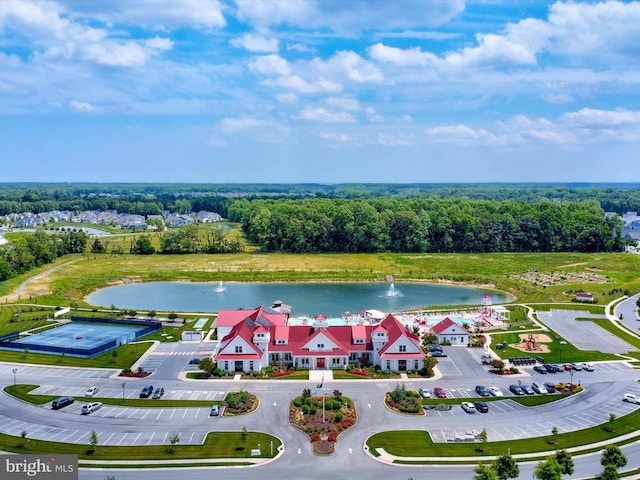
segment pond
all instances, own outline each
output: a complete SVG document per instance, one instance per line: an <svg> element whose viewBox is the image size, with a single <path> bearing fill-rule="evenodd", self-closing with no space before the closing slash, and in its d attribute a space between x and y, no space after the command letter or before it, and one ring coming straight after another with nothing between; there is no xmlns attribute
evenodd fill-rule
<svg viewBox="0 0 640 480"><path fill-rule="evenodd" d="M342 316L346 311L355 312L374 309L387 313L405 311L421 307L459 305L481 305L484 296L490 296L493 305L512 301L509 296L485 289L424 283L269 283L219 282L215 283L151 282L124 284L101 289L87 296L87 302L95 306L110 307L140 311L215 312L222 310L255 308L260 305L271 306L277 299L292 307L292 316Z"/></svg>

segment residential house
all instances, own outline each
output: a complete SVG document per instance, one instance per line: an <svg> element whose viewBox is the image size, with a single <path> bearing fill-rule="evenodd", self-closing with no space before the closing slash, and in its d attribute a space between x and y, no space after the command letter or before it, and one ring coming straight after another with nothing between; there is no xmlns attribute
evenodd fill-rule
<svg viewBox="0 0 640 480"><path fill-rule="evenodd" d="M449 343L452 345L468 345L470 340L470 334L465 328L447 317L431 327L431 331L438 337L438 343Z"/></svg>

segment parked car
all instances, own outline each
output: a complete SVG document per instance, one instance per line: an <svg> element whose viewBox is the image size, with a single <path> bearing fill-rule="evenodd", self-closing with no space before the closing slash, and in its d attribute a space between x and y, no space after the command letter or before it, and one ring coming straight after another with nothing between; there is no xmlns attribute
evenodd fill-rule
<svg viewBox="0 0 640 480"><path fill-rule="evenodd" d="M92 397L98 392L99 388L100 387L95 386L91 386L93 387L88 388L85 393L85 397Z"/></svg>
<svg viewBox="0 0 640 480"><path fill-rule="evenodd" d="M420 396L423 398L431 398L432 394L432 391L428 389L424 388L420 388L419 391Z"/></svg>
<svg viewBox="0 0 640 480"><path fill-rule="evenodd" d="M541 374L547 374L548 372L546 368L542 365L535 365L533 368L533 370Z"/></svg>
<svg viewBox="0 0 640 480"><path fill-rule="evenodd" d="M521 387L527 395L531 395L535 394L535 392L530 384L522 384Z"/></svg>
<svg viewBox="0 0 640 480"><path fill-rule="evenodd" d="M476 409L474 404L470 402L463 402L461 403L461 407L466 413L470 414L474 414L476 413Z"/></svg>
<svg viewBox="0 0 640 480"><path fill-rule="evenodd" d="M513 384L509 386L509 390L515 395L525 395L525 392L520 385L514 384Z"/></svg>
<svg viewBox="0 0 640 480"><path fill-rule="evenodd" d="M571 365L571 369L577 371L581 371L582 369L582 364L580 363L572 363Z"/></svg>
<svg viewBox="0 0 640 480"><path fill-rule="evenodd" d="M481 412L482 413L487 413L489 410L488 404L485 402L475 402L474 405L477 411Z"/></svg>
<svg viewBox="0 0 640 480"><path fill-rule="evenodd" d="M189 364L197 364L195 365L199 364L199 362L203 359L199 358L192 358L189 362Z"/></svg>
<svg viewBox="0 0 640 480"><path fill-rule="evenodd" d="M429 351L431 352L438 351L442 351L442 347L441 347L438 345L430 345L429 347Z"/></svg>
<svg viewBox="0 0 640 480"><path fill-rule="evenodd" d="M440 387L436 387L433 391L434 395L439 398L446 398L447 396L445 391L441 388Z"/></svg>
<svg viewBox="0 0 640 480"><path fill-rule="evenodd" d="M433 357L447 357L447 355L444 351L440 350L436 350L429 353Z"/></svg>
<svg viewBox="0 0 640 480"><path fill-rule="evenodd" d="M475 388L476 393L481 396L490 396L490 392L489 391L485 386L481 385L476 385Z"/></svg>
<svg viewBox="0 0 640 480"><path fill-rule="evenodd" d="M503 393L501 389L495 386L490 386L489 389L489 391L492 396L501 397L503 396Z"/></svg>
<svg viewBox="0 0 640 480"><path fill-rule="evenodd" d="M92 413L102 407L102 403L100 402L91 402L84 405L83 406L81 412L85 415Z"/></svg>
<svg viewBox="0 0 640 480"><path fill-rule="evenodd" d="M625 393L622 400L626 402L637 404L640 404L640 396L637 395L632 393Z"/></svg>
<svg viewBox="0 0 640 480"><path fill-rule="evenodd" d="M549 392L548 391L542 382L533 382L531 386L534 392L538 394L546 394Z"/></svg>
<svg viewBox="0 0 640 480"><path fill-rule="evenodd" d="M152 395L154 391L154 387L152 385L148 385L144 387L140 393L139 398L148 398Z"/></svg>
<svg viewBox="0 0 640 480"><path fill-rule="evenodd" d="M72 397L60 397L58 398L53 400L52 403L52 409L57 410L66 406L74 403L74 398Z"/></svg>
<svg viewBox="0 0 640 480"><path fill-rule="evenodd" d="M214 405L211 407L210 416L218 416L220 413L220 406L218 405Z"/></svg>
<svg viewBox="0 0 640 480"><path fill-rule="evenodd" d="M566 371L571 371L573 368L571 364L565 364L564 366L563 364L563 369Z"/></svg>
<svg viewBox="0 0 640 480"><path fill-rule="evenodd" d="M556 365L550 364L544 364L543 366L549 374L550 373L557 373L559 370Z"/></svg>
<svg viewBox="0 0 640 480"><path fill-rule="evenodd" d="M584 363L583 366L583 370L588 372L592 372L594 371L594 367L593 364L589 363Z"/></svg>
<svg viewBox="0 0 640 480"><path fill-rule="evenodd" d="M164 388L162 387L157 387L154 392L152 398L155 399L161 399L164 394Z"/></svg>
<svg viewBox="0 0 640 480"><path fill-rule="evenodd" d="M546 382L543 384L546 389L548 393L555 393L556 391L555 384L552 382Z"/></svg>

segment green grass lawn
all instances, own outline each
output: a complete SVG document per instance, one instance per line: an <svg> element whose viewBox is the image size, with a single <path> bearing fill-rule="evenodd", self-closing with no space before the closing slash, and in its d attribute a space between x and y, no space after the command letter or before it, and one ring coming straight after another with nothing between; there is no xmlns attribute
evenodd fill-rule
<svg viewBox="0 0 640 480"><path fill-rule="evenodd" d="M372 453L378 448L382 448L390 454L402 457L437 457L482 456L502 455L510 449L512 455L538 452L552 450L557 450L609 440L628 433L637 433L640 428L640 408L633 412L617 419L614 426L614 431L607 431L608 424L561 434L554 437L551 433L546 436L485 443L436 443L432 441L428 432L424 430L410 430L381 432L373 435L367 440L367 445ZM484 450L479 453L478 448Z"/></svg>
<svg viewBox="0 0 640 480"><path fill-rule="evenodd" d="M273 457L277 453L282 441L271 435L260 432L247 432L245 440L241 432L211 432L206 437L203 445L183 445L177 444L173 446L174 453L167 453L171 444L148 446L100 446L98 437L97 453L91 453L92 447L88 445L83 445L44 441L18 437L0 434L0 450L8 452L24 454L41 454L55 452L59 454L71 454L78 455L79 459L136 461L194 459L210 459L214 463L215 459L230 458L238 459L255 458L251 453L251 449L261 445L261 454L257 458L271 458L270 442L273 442Z"/></svg>

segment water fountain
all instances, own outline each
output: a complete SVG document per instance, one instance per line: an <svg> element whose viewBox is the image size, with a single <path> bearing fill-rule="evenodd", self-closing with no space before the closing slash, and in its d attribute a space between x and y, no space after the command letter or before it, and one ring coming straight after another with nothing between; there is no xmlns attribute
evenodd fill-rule
<svg viewBox="0 0 640 480"><path fill-rule="evenodd" d="M215 288L215 292L217 293L221 293L225 291L227 289L223 286L223 282L221 281L219 281L218 287Z"/></svg>
<svg viewBox="0 0 640 480"><path fill-rule="evenodd" d="M399 295L401 293L398 291L396 291L394 283L392 282L386 295L388 297L395 297Z"/></svg>

